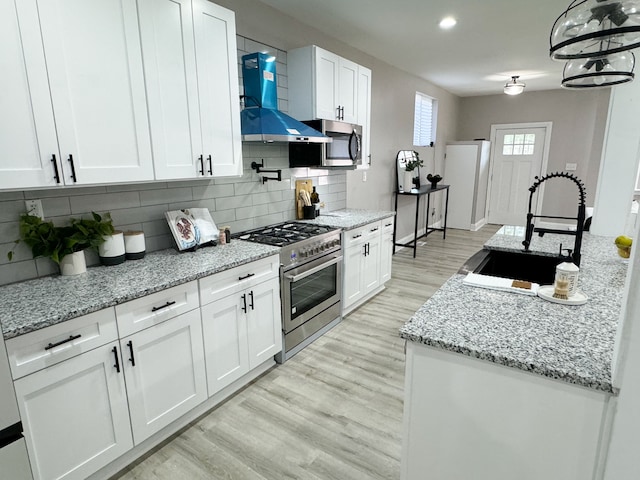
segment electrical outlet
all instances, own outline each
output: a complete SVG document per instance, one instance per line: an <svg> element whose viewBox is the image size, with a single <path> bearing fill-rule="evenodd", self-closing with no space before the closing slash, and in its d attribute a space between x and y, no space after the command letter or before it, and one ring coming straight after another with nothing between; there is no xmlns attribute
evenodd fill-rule
<svg viewBox="0 0 640 480"><path fill-rule="evenodd" d="M43 209L41 200L37 199L35 200L26 200L25 203L26 211L28 215L35 216L39 217L40 219L44 219Z"/></svg>
<svg viewBox="0 0 640 480"><path fill-rule="evenodd" d="M576 171L577 169L577 163L566 163L565 168L566 171Z"/></svg>

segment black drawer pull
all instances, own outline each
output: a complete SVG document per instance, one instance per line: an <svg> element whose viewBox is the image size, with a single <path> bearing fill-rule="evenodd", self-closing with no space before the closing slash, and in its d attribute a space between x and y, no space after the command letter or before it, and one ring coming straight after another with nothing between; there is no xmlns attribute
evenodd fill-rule
<svg viewBox="0 0 640 480"><path fill-rule="evenodd" d="M238 277L238 280L241 281L254 276L256 275L253 273L251 273L244 276Z"/></svg>
<svg viewBox="0 0 640 480"><path fill-rule="evenodd" d="M210 154L207 159L209 164L208 173L211 175L213 175L212 164L212 157Z"/></svg>
<svg viewBox="0 0 640 480"><path fill-rule="evenodd" d="M74 183L78 182L77 181L76 173L75 168L73 157L70 153L69 156L68 160L70 164L71 168L71 174L70 176Z"/></svg>
<svg viewBox="0 0 640 480"><path fill-rule="evenodd" d="M362 234L360 234L353 236L352 239L356 239L362 237Z"/></svg>
<svg viewBox="0 0 640 480"><path fill-rule="evenodd" d="M79 334L77 335L72 335L68 338L55 343L50 343L44 348L45 350L46 351L56 347L80 338L82 336Z"/></svg>
<svg viewBox="0 0 640 480"><path fill-rule="evenodd" d="M113 353L115 358L115 364L113 365L116 369L117 373L120 373L120 364L118 355L117 348L115 345L112 350Z"/></svg>
<svg viewBox="0 0 640 480"><path fill-rule="evenodd" d="M132 340L127 343L128 348L129 346L130 356L129 360L131 363L133 368L135 365L135 361L134 356Z"/></svg>
<svg viewBox="0 0 640 480"><path fill-rule="evenodd" d="M152 312L155 312L171 306L175 304L177 302L173 301L168 301L163 305L158 307L154 307L152 308Z"/></svg>
<svg viewBox="0 0 640 480"><path fill-rule="evenodd" d="M385 227L389 227L393 225L392 223L389 223L385 225Z"/></svg>
<svg viewBox="0 0 640 480"><path fill-rule="evenodd" d="M251 310L254 310L254 295L253 291L250 291L249 295L250 297L250 305Z"/></svg>
<svg viewBox="0 0 640 480"><path fill-rule="evenodd" d="M370 232L373 232L378 231L379 228L377 227L375 228L370 230Z"/></svg>
<svg viewBox="0 0 640 480"><path fill-rule="evenodd" d="M203 155L201 155L198 158L199 163L200 161L200 168L199 173L202 175L204 175L204 162Z"/></svg>
<svg viewBox="0 0 640 480"><path fill-rule="evenodd" d="M54 178L57 184L60 184L60 180L58 168L55 154L53 154L51 160L52 164L53 162L54 172Z"/></svg>

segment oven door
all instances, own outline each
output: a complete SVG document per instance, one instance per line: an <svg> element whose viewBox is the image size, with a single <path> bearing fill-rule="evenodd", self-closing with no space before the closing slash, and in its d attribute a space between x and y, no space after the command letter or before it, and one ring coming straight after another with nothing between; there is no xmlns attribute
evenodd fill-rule
<svg viewBox="0 0 640 480"><path fill-rule="evenodd" d="M342 254L338 252L313 261L283 273L282 278L283 324L283 329L286 334L298 327L333 305L340 301L342 289Z"/></svg>

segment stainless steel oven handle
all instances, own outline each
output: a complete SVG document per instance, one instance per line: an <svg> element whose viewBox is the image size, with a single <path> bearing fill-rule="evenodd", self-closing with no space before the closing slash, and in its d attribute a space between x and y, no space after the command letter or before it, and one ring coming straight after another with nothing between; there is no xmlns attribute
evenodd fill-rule
<svg viewBox="0 0 640 480"><path fill-rule="evenodd" d="M302 279L307 277L322 270L327 267L338 263L342 261L343 258L341 254L340 256L334 258L330 260L308 270L302 273L297 275L293 275L285 274L283 277L291 282L295 282Z"/></svg>

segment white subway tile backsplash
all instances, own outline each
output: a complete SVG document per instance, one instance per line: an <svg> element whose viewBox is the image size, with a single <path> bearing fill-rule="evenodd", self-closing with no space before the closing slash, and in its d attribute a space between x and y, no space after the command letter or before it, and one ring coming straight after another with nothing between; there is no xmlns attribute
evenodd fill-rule
<svg viewBox="0 0 640 480"><path fill-rule="evenodd" d="M255 218L269 214L267 205L260 205L258 206L250 206L246 207L236 208L236 219L241 220L251 218Z"/></svg>
<svg viewBox="0 0 640 480"><path fill-rule="evenodd" d="M0 265L0 281L4 284L6 284L26 280L38 277L38 273L36 269L35 262L31 260L31 261L18 262L4 265Z"/></svg>
<svg viewBox="0 0 640 480"><path fill-rule="evenodd" d="M140 206L140 192L135 191L133 192L125 192L104 194L72 196L70 197L71 211L72 215L76 215L93 212L103 212Z"/></svg>
<svg viewBox="0 0 640 480"><path fill-rule="evenodd" d="M192 187L193 197L194 200L201 199L212 199L224 197L233 197L234 193L234 188L232 184L219 185L213 184L205 186Z"/></svg>
<svg viewBox="0 0 640 480"><path fill-rule="evenodd" d="M43 199L42 198L42 203L45 219L50 217L61 216L68 216L71 214L71 210L70 201L69 197L52 197Z"/></svg>
<svg viewBox="0 0 640 480"><path fill-rule="evenodd" d="M180 202L187 202L193 200L193 191L191 187L184 187L180 188L167 188L156 190L152 190L139 192L141 206L155 205L163 203L170 204Z"/></svg>

